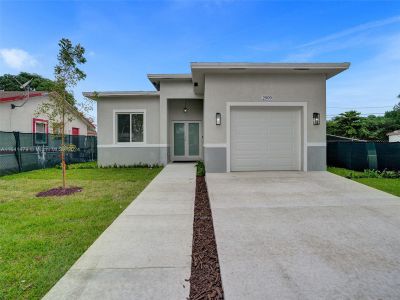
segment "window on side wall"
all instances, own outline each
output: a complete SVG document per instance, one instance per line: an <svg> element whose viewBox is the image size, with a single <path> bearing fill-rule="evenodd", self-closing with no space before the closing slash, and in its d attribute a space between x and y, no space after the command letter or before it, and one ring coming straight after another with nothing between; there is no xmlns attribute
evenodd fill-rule
<svg viewBox="0 0 400 300"><path fill-rule="evenodd" d="M39 119L33 119L33 128L34 144L37 145L43 145L47 144L48 130L48 122L47 120Z"/></svg>
<svg viewBox="0 0 400 300"><path fill-rule="evenodd" d="M133 113L117 113L116 118L117 118L116 122L117 128L117 137L116 141L119 143L144 143L144 112L135 112Z"/></svg>

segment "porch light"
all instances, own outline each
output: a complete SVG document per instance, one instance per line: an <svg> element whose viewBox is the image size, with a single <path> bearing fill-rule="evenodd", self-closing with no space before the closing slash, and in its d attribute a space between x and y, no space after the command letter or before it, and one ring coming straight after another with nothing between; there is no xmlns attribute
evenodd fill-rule
<svg viewBox="0 0 400 300"><path fill-rule="evenodd" d="M183 112L186 113L187 113L188 109L187 106L187 102L185 99L185 105L183 109Z"/></svg>
<svg viewBox="0 0 400 300"><path fill-rule="evenodd" d="M320 113L313 113L313 125L320 125Z"/></svg>
<svg viewBox="0 0 400 300"><path fill-rule="evenodd" d="M216 113L216 125L221 125L221 113Z"/></svg>

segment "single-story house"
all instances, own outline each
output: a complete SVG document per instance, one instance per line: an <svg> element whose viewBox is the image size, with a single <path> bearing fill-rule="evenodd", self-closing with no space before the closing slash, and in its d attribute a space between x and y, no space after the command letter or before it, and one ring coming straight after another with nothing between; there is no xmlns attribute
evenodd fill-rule
<svg viewBox="0 0 400 300"><path fill-rule="evenodd" d="M173 161L187 161L204 160L207 172L253 171L264 170L326 170L326 80L349 68L349 63L195 63L191 64L191 74L148 74L148 78L155 87L156 91L131 91L85 92L84 95L97 101L98 147L98 161L100 165L131 165L141 163L151 163L166 164Z"/></svg>
<svg viewBox="0 0 400 300"><path fill-rule="evenodd" d="M47 140L46 135L50 133L54 133L55 129L51 128L51 125L45 116L43 115L36 116L36 109L43 103L49 101L49 96L47 92L31 91L29 93L25 91L0 91L0 131L9 132L17 131L24 133L35 133L35 144L39 144L43 143ZM96 135L96 129L94 124L75 108L72 106L68 106L74 117L72 121L66 123L65 133L71 135L91 136Z"/></svg>
<svg viewBox="0 0 400 300"><path fill-rule="evenodd" d="M400 142L400 130L395 130L395 131L388 133L387 132L387 136L389 137L389 142Z"/></svg>

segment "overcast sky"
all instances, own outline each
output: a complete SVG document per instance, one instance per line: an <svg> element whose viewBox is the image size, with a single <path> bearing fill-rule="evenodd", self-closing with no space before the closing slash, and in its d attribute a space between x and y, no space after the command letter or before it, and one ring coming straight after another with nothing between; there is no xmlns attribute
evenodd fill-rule
<svg viewBox="0 0 400 300"><path fill-rule="evenodd" d="M85 46L88 63L83 67L88 77L73 90L77 98L82 99L81 91L124 90L153 90L152 86L146 77L146 73L190 73L189 63L194 61L251 62L352 62L351 69L328 81L327 88L327 104L329 117L350 109L356 109L365 114L372 113L382 114L400 100L396 97L400 92L400 1L240 1L184 1L43 1L39 0L23 1L10 1L0 0L0 74L7 73L15 74L21 71L33 72L52 78L58 50L58 42L63 36Z"/></svg>

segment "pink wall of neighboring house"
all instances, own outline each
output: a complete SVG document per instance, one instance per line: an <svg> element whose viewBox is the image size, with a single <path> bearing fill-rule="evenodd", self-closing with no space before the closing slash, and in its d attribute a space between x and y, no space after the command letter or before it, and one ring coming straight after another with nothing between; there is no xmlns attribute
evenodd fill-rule
<svg viewBox="0 0 400 300"><path fill-rule="evenodd" d="M26 133L34 132L35 125L35 120L41 119L43 121L48 121L45 115L36 116L35 112L41 103L47 102L49 98L46 92L31 92L28 102L24 92L0 92L0 131L4 131L9 132L13 131L28 132ZM81 117L76 116L73 121L67 124L65 132L67 134L72 134L72 128L79 128L80 135L93 135L93 129L90 125L88 129L88 121L83 120ZM53 133L50 123L46 129L49 133ZM13 103L16 107L14 109L10 108Z"/></svg>

